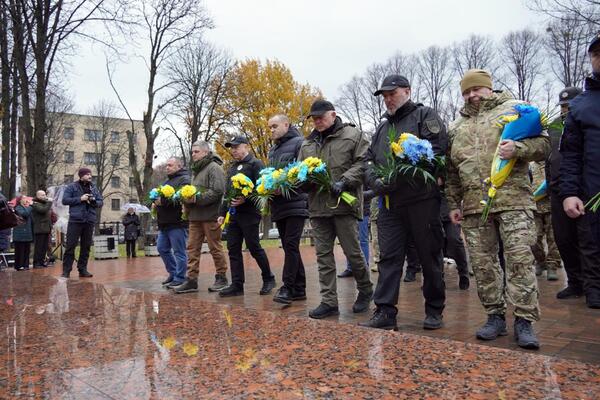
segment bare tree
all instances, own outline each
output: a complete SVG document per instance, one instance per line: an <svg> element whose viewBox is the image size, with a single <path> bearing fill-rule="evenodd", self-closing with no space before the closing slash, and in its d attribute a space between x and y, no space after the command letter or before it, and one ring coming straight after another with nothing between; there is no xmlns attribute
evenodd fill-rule
<svg viewBox="0 0 600 400"><path fill-rule="evenodd" d="M146 150L143 156L143 163L142 174L138 169L138 155L135 150L137 133L132 115L114 83L114 68L107 63L108 76L112 87L120 103L131 122L132 128L128 133L129 147L129 163L133 176L137 192L140 199L149 191L152 180L153 170L152 166L155 154L155 142L160 131L156 125L157 119L161 113L176 97L171 90L173 86L173 82L165 78L165 62L176 55L187 39L212 26L212 21L199 1L175 0L155 0L149 1L139 0L131 5L137 14L138 35L143 43L148 45L147 53L139 55L145 60L148 70L147 97L146 108L143 113L143 132L146 142Z"/></svg>
<svg viewBox="0 0 600 400"><path fill-rule="evenodd" d="M56 175L58 166L64 165L65 152L67 148L67 143L64 138L64 130L69 125L70 119L68 114L72 112L74 105L71 99L65 94L57 90L51 90L47 96L47 106L48 110L47 117L47 129L44 141L45 154L48 159L47 168L47 175L52 176ZM64 170L59 172L64 175Z"/></svg>
<svg viewBox="0 0 600 400"><path fill-rule="evenodd" d="M600 25L600 0L533 0L528 3L533 10L544 13L552 18L559 19L565 15L570 15L572 16L581 23L592 24L597 30Z"/></svg>
<svg viewBox="0 0 600 400"><path fill-rule="evenodd" d="M494 61L495 45L491 38L479 35L472 34L466 39L460 42L456 43L452 46L452 52L455 70L459 76L463 76L465 72L471 69L478 69L491 70Z"/></svg>
<svg viewBox="0 0 600 400"><path fill-rule="evenodd" d="M364 113L363 108L363 94L361 91L364 86L363 79L355 75L351 80L340 88L340 94L336 101L336 106L339 110L349 121L357 126L363 132L363 117Z"/></svg>
<svg viewBox="0 0 600 400"><path fill-rule="evenodd" d="M565 87L572 86L582 87L584 79L588 72L587 49L589 39L593 33L592 26L588 23L582 23L577 15L569 14L555 17L548 25L546 29L546 36L545 40L546 48L551 58L550 62L550 66L555 76Z"/></svg>
<svg viewBox="0 0 600 400"><path fill-rule="evenodd" d="M8 8L5 1L1 1L0 4L0 107L1 132L2 148L1 155L0 176L1 188L3 193L10 198L15 194L15 188L11 184L11 170L10 166L11 160L16 157L16 154L12 153L10 125L10 120L11 114L10 110L12 89L11 91L11 85L13 81L12 76L12 53L11 44L9 41L9 29L10 17Z"/></svg>
<svg viewBox="0 0 600 400"><path fill-rule="evenodd" d="M118 187L113 189L112 180L116 179L120 180L120 175L124 172L130 170L125 159L128 153L128 143L122 136L120 131L121 127L114 118L117 112L117 107L114 105L105 101L101 101L94 106L90 112L91 115L95 116L93 129L86 129L85 134L85 139L93 143L94 151L87 156L91 162L92 171L96 178L96 185L104 198L107 198L114 194L121 194L124 192ZM96 220L101 221L100 214ZM86 156L84 152L84 164Z"/></svg>
<svg viewBox="0 0 600 400"><path fill-rule="evenodd" d="M33 193L39 187L45 185L47 174L47 158L33 156L44 153L44 138L48 129L46 102L49 82L59 61L59 55L72 46L74 38L83 36L90 37L83 31L89 22L113 19L116 12L123 9L117 1L108 4L110 0L5 0L11 16L11 32L15 49L14 61L16 65L20 84L22 118L21 129L26 150L31 156L26 158L28 191Z"/></svg>
<svg viewBox="0 0 600 400"><path fill-rule="evenodd" d="M502 39L501 45L499 51L502 58L506 76L499 79L499 83L512 92L515 97L521 100L530 101L535 97L537 81L543 73L543 43L540 35L530 30L526 29L521 31L511 32Z"/></svg>
<svg viewBox="0 0 600 400"><path fill-rule="evenodd" d="M419 77L428 101L434 110L439 113L441 109L444 93L448 87L451 81L451 69L449 53L449 49L436 46L431 46L421 53L419 59Z"/></svg>
<svg viewBox="0 0 600 400"><path fill-rule="evenodd" d="M222 101L226 90L227 77L235 63L228 53L218 48L201 38L190 38L168 63L168 72L169 78L173 83L173 89L179 95L174 99L172 110L187 126L190 134L189 142L193 143L200 138L209 142L213 139L219 129L226 123L228 116L216 111Z"/></svg>

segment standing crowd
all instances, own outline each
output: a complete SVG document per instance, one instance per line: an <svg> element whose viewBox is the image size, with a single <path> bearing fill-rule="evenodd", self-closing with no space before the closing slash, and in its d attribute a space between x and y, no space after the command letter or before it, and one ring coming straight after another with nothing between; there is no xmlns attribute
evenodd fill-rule
<svg viewBox="0 0 600 400"><path fill-rule="evenodd" d="M464 104L457 119L447 127L433 108L411 101L411 83L402 75L388 75L374 95L382 97L387 110L370 141L353 125L342 121L331 102L317 99L309 111L315 128L305 139L284 114L273 115L268 121L273 145L267 156L273 167L316 156L327 165L332 183L329 190L320 190L309 181L290 194L276 193L270 203L272 220L276 223L285 256L281 285L273 296L275 302L286 304L306 299L306 276L299 245L308 218L317 258L321 303L308 316L318 319L339 314L334 246L337 238L347 259L347 268L338 276L355 278L357 293L352 309L354 313L368 312L372 300L375 305L371 318L359 325L384 329L396 329L400 283L406 259L405 282L415 281L415 274L422 272L425 315L423 329L442 329L445 301L444 256L456 261L460 289L466 290L470 287L467 253L487 320L475 334L480 340L491 340L508 333L506 312L509 304L513 307L515 339L520 347L537 349L540 345L532 325L541 317L536 274L556 281L558 269L564 264L568 284L556 296L561 299L585 296L589 308L600 308L600 216L584 206L600 189L600 170L596 164L600 157L600 33L591 41L588 50L593 72L585 81L585 91L567 87L558 94L561 113L540 135L520 140L500 140L503 127L497 123L500 116L507 115L524 102L494 88L493 78L487 70L468 70L459 82ZM179 188L190 183L201 189L201 194L181 203L155 200L152 205L156 212L159 231L157 246L169 276L162 284L176 293L197 292L202 245L206 241L215 266L215 280L208 289L224 297L244 295L245 276L242 249L243 241L258 265L263 282L259 295L268 295L277 285L259 238L260 210L243 196L224 202L234 175L242 173L255 182L265 165L250 152L250 146L245 136L237 136L225 144L234 159L226 174L222 160L205 141L194 142L189 170L178 157L167 160L168 185ZM75 247L80 239L83 246L78 261L79 276L89 276L87 260L97 208L102 206L102 198L90 181L90 171L82 168L79 181L68 186L62 202L71 208L62 276L68 277L72 267ZM379 176L377 167L386 163L390 147L389 132L410 133L429 142L435 156L445 157L445 166L432 165L429 171L435 183L401 174L389 182ZM36 241L34 261L47 247L49 221L42 218L51 207L43 192L38 192L32 206L20 203L16 212L28 221L14 233L19 261L28 256L21 242ZM512 172L497 193L487 219L482 217L488 177L494 156L512 163ZM534 200L533 190L546 181L548 198ZM369 268L369 215L375 264ZM353 205L337 200L344 191L359 199ZM226 241L228 258L221 242L222 226L227 215ZM379 272L374 286L370 278L370 271ZM227 258L231 269L231 282L227 278Z"/></svg>

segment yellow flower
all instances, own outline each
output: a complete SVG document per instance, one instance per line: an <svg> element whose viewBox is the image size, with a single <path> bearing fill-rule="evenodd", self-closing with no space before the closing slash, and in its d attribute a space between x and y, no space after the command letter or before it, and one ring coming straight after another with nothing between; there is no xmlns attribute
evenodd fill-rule
<svg viewBox="0 0 600 400"><path fill-rule="evenodd" d="M279 179L280 176L282 172L282 170L277 170L273 171L272 175L275 180Z"/></svg>
<svg viewBox="0 0 600 400"><path fill-rule="evenodd" d="M257 193L263 195L261 194L266 194L267 192L267 190L265 188L263 183L259 184L261 185L258 185L257 189Z"/></svg>
<svg viewBox="0 0 600 400"><path fill-rule="evenodd" d="M243 188L242 190L242 194L244 197L248 196L250 192L247 188Z"/></svg>
<svg viewBox="0 0 600 400"><path fill-rule="evenodd" d="M402 133L399 138L398 141L399 144L401 144L409 138L412 137L416 136L410 133Z"/></svg>
<svg viewBox="0 0 600 400"><path fill-rule="evenodd" d="M391 147L392 152L397 156L401 156L403 152L403 150L402 145L396 142L392 142L390 147Z"/></svg>
<svg viewBox="0 0 600 400"><path fill-rule="evenodd" d="M165 338L162 343L162 344L166 349L170 350L175 347L177 342L175 338L170 336L170 337Z"/></svg>
<svg viewBox="0 0 600 400"><path fill-rule="evenodd" d="M197 191L196 187L192 185L185 185L180 189L181 195L183 198L187 199L191 198L196 195Z"/></svg>
<svg viewBox="0 0 600 400"><path fill-rule="evenodd" d="M241 186L238 181L234 181L233 180L232 185L235 189L240 189L241 187Z"/></svg>
<svg viewBox="0 0 600 400"><path fill-rule="evenodd" d="M307 157L302 163L306 165L310 168L312 167L313 169L321 165L322 164L322 160L316 157Z"/></svg>
<svg viewBox="0 0 600 400"><path fill-rule="evenodd" d="M185 343L183 346L183 350L185 354L189 356L193 356L197 354L199 349L200 348L196 345L191 343Z"/></svg>
<svg viewBox="0 0 600 400"><path fill-rule="evenodd" d="M162 195L167 198L171 198L175 193L175 189L170 185L165 185L161 187L161 191L160 189Z"/></svg>

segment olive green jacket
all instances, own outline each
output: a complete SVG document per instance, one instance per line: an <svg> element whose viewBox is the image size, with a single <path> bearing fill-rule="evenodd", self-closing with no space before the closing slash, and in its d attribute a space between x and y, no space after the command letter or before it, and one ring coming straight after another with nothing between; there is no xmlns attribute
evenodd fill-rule
<svg viewBox="0 0 600 400"><path fill-rule="evenodd" d="M358 129L350 124L343 124L339 118L336 121L334 131L323 139L319 132L314 131L304 141L299 151L298 160L302 161L308 157L317 157L326 163L331 174L332 182L343 181L346 187L346 191L357 197L358 201L352 207L346 203L335 198L326 190L319 192L315 190L310 191L308 199L310 217L329 217L337 215L352 215L361 220L363 216L363 194L364 160L369 144Z"/></svg>
<svg viewBox="0 0 600 400"><path fill-rule="evenodd" d="M448 155L447 159L448 169L448 177L446 183L447 196L450 210L462 208L464 215L482 213L483 207L480 202L487 197L488 186L484 181L490 176L492 161L503 129L497 125L498 118L512 111L514 106L524 102L516 100L506 93L492 93L489 98L482 99L479 110L468 104L460 112L461 116L450 126ZM498 190L490 213L512 210L535 210L536 206L532 196L533 190L528 173L528 162L533 161L544 161L550 149L550 140L545 131L541 136L516 142L516 162L510 176Z"/></svg>

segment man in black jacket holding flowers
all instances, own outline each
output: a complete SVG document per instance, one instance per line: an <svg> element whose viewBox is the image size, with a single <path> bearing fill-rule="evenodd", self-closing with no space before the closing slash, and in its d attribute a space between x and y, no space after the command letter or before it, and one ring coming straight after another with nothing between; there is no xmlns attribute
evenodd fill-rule
<svg viewBox="0 0 600 400"><path fill-rule="evenodd" d="M244 291L243 287L245 280L242 250L242 244L244 240L250 252L260 268L263 281L263 285L259 292L260 295L265 295L271 292L275 285L275 279L271 271L268 258L264 250L260 245L259 230L261 215L255 204L244 197L239 197L232 200L230 205L223 203L220 210L219 224L223 224L228 210L230 214L230 220L226 228L227 243L231 272L231 284L219 292L220 297L226 297L243 295ZM227 187L226 194L232 186L231 177L239 173L244 174L255 184L259 176L259 172L265 167L262 161L250 154L249 144L247 138L243 136L238 136L225 143L225 147L230 148L234 161L229 169L227 177Z"/></svg>
<svg viewBox="0 0 600 400"><path fill-rule="evenodd" d="M423 325L424 329L437 329L442 327L442 314L445 302L445 285L443 275L443 252L444 237L440 216L440 193L436 182L426 182L419 176L398 175L391 183L376 174L376 165L387 165L387 156L390 152L390 135L396 141L402 133L410 133L431 143L434 155L441 156L445 154L447 143L447 134L443 122L434 110L410 100L411 88L408 80L400 75L389 75L383 81L380 89L375 92L375 96L383 95L387 110L382 123L378 126L366 156L367 176L371 188L383 198L377 222L380 253L378 281L374 296L374 301L377 307L371 319L361 325L369 327L388 329L396 329L396 319L400 280L409 238L413 237L423 272L423 291L426 315Z"/></svg>

